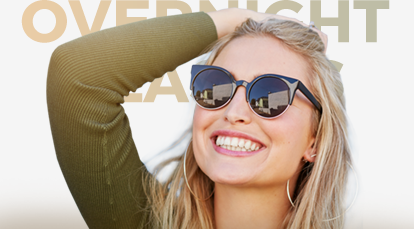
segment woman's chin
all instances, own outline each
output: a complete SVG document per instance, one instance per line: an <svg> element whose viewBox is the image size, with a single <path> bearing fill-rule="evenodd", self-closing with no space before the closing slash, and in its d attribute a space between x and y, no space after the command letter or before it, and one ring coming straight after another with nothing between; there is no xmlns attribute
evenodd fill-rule
<svg viewBox="0 0 414 229"><path fill-rule="evenodd" d="M212 152L206 155L210 156L196 158L197 163L201 169L210 179L216 183L222 184L235 185L248 185L253 183L258 179L265 168L267 156L266 152L259 153L255 155L244 157L230 156L221 154L215 151L210 151Z"/></svg>
<svg viewBox="0 0 414 229"><path fill-rule="evenodd" d="M243 168L234 168L234 166L225 166L221 168L215 168L214 171L206 173L209 178L216 183L223 185L230 185L241 186L246 185L250 183L255 180L254 177L255 172L253 171L249 171Z"/></svg>

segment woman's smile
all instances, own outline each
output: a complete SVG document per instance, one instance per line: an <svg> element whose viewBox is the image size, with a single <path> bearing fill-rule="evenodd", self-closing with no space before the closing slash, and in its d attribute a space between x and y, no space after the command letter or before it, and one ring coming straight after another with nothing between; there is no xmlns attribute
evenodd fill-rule
<svg viewBox="0 0 414 229"><path fill-rule="evenodd" d="M211 139L211 142L216 152L226 155L230 156L243 157L255 155L255 154L260 152L266 148L263 143L258 140L257 139L246 134L241 132L230 130L218 130L213 132Z"/></svg>

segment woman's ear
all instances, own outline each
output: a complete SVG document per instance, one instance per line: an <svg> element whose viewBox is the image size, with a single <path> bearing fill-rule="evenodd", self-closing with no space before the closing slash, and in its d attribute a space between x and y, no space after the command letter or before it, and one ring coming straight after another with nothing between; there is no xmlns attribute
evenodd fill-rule
<svg viewBox="0 0 414 229"><path fill-rule="evenodd" d="M311 140L309 145L303 156L305 162L306 161L313 163L314 162L316 158L316 153L315 140L313 137L312 140Z"/></svg>

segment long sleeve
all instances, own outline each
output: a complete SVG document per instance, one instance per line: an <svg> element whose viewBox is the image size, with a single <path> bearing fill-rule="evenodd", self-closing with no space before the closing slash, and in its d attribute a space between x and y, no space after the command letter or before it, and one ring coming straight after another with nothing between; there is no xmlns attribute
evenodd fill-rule
<svg viewBox="0 0 414 229"><path fill-rule="evenodd" d="M89 228L142 228L145 223L146 215L139 212L139 206L143 207L146 202L141 180L144 169L133 141L128 119L121 104L129 93L169 71L199 55L203 49L217 38L216 28L211 18L203 12L151 19L120 26L90 34L59 46L52 55L49 67L47 82L47 100L51 129L58 161L68 186L81 213ZM133 131L145 131L143 128Z"/></svg>

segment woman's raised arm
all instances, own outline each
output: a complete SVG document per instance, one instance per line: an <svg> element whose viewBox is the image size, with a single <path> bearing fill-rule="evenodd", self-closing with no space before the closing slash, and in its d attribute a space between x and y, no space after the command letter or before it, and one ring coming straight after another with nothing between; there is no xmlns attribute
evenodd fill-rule
<svg viewBox="0 0 414 229"><path fill-rule="evenodd" d="M52 55L49 67L47 82L47 99L50 122L57 158L69 188L84 219L90 228L140 228L145 222L145 214L139 214L138 206L144 207L145 200L141 185L142 164L133 141L128 119L121 104L129 93L169 71L197 56L203 49L217 38L215 25L208 15L203 12L151 19L121 26L93 33L59 46ZM130 187L129 179L138 185ZM136 202L133 195L138 198Z"/></svg>

